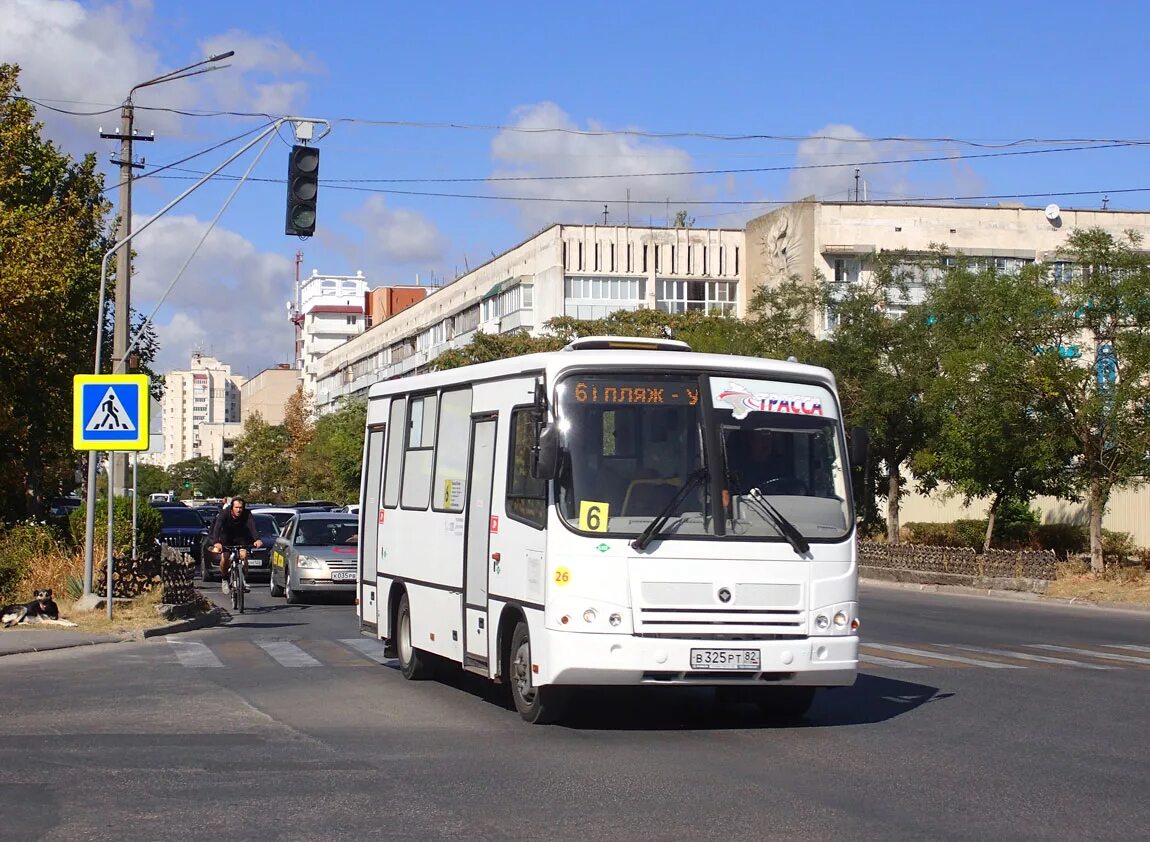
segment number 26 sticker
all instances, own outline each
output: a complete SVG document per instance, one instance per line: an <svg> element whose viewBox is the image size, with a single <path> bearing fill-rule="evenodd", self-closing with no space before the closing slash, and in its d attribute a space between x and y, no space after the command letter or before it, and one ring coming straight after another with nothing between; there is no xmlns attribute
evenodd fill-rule
<svg viewBox="0 0 1150 842"><path fill-rule="evenodd" d="M595 532L607 532L609 504L605 502L589 501L580 501L579 526L581 530Z"/></svg>
<svg viewBox="0 0 1150 842"><path fill-rule="evenodd" d="M570 583L571 575L569 569L565 567L560 567L555 570L554 577L554 581L556 585L562 587Z"/></svg>

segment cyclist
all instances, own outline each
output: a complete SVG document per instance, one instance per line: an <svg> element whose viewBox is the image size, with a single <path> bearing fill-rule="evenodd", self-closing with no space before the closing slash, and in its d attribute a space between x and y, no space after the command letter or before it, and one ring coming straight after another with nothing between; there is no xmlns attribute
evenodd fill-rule
<svg viewBox="0 0 1150 842"><path fill-rule="evenodd" d="M243 497L233 497L228 506L222 509L215 519L209 534L210 552L218 556L222 578L222 591L227 594L229 587L228 578L231 562L230 553L224 550L225 545L230 546L250 545L257 548L262 546L253 515L247 510ZM245 583L244 592L251 591Z"/></svg>

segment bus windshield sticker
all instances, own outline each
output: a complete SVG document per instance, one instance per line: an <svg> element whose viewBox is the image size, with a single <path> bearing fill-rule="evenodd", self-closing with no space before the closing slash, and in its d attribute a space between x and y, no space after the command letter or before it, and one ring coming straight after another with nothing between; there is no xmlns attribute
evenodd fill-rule
<svg viewBox="0 0 1150 842"><path fill-rule="evenodd" d="M579 528L584 531L595 532L607 532L609 506L608 502L587 501L580 501L579 520Z"/></svg>
<svg viewBox="0 0 1150 842"><path fill-rule="evenodd" d="M757 391L760 383L749 387L734 381L729 381L725 388L713 385L715 407L725 406L731 409L736 420L742 420L751 412L767 412L811 416L825 416L834 417L834 407L828 405L823 389L804 387L799 384L786 384L787 392L775 391Z"/></svg>

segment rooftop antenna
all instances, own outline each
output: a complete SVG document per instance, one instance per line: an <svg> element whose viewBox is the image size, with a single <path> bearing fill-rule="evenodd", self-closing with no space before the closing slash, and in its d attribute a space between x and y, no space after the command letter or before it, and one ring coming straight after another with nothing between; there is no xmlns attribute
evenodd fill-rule
<svg viewBox="0 0 1150 842"><path fill-rule="evenodd" d="M855 172L855 202L860 201L859 182L860 178L860 169L856 167Z"/></svg>
<svg viewBox="0 0 1150 842"><path fill-rule="evenodd" d="M1108 204L1109 200L1108 195L1104 194L1102 200L1102 210L1108 210Z"/></svg>
<svg viewBox="0 0 1150 842"><path fill-rule="evenodd" d="M603 223L606 227L608 218L608 205L604 203L603 218Z"/></svg>

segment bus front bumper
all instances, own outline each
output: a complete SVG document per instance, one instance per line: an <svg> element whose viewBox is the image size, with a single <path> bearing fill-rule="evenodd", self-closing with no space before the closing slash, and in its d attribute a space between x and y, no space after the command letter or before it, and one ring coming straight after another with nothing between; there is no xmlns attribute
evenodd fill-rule
<svg viewBox="0 0 1150 842"><path fill-rule="evenodd" d="M548 630L545 661L536 656L538 684L597 685L759 685L766 683L824 687L853 685L857 673L859 639L857 635L817 637L798 640L711 640L652 638L596 633L584 633ZM719 662L714 668L699 668L706 661ZM757 668L754 657L745 654L745 650L758 651ZM727 666L733 661L741 662L739 666Z"/></svg>

